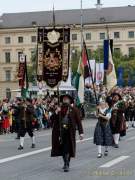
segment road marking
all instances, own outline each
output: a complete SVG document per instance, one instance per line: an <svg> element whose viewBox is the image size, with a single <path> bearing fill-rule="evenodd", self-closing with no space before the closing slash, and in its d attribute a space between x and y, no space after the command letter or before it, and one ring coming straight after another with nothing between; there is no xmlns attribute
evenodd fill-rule
<svg viewBox="0 0 135 180"><path fill-rule="evenodd" d="M125 140L130 141L135 139L135 136L131 137Z"/></svg>
<svg viewBox="0 0 135 180"><path fill-rule="evenodd" d="M129 158L131 156L121 156L117 158L108 162L103 165L99 166L102 168L108 168L114 165L119 163L120 162L125 160Z"/></svg>
<svg viewBox="0 0 135 180"><path fill-rule="evenodd" d="M82 140L78 140L75 142L80 143L87 141L92 140L93 140L93 137L89 137L91 138L87 138Z"/></svg>
<svg viewBox="0 0 135 180"><path fill-rule="evenodd" d="M0 159L0 164L11 161L22 158L37 154L51 150L51 147L46 147L48 148L45 148L31 152L26 153L14 156L8 157L9 158Z"/></svg>
<svg viewBox="0 0 135 180"><path fill-rule="evenodd" d="M135 129L135 128L131 127L127 129L127 132L131 130Z"/></svg>
<svg viewBox="0 0 135 180"><path fill-rule="evenodd" d="M40 134L36 133L38 134L34 133L37 139L38 138L48 136L52 135L51 134L51 133ZM10 138L12 139L0 139L0 142L12 142L16 140L15 138ZM30 139L30 138L27 134L25 138L26 139Z"/></svg>
<svg viewBox="0 0 135 180"><path fill-rule="evenodd" d="M45 148L38 150L37 150L30 152L22 154L9 157L8 158L0 159L0 164L7 162L8 162L19 159L30 156L38 154L44 152L50 151L51 150L51 146L46 148ZM76 142L78 143L88 141L93 139L93 137L91 137L89 138L83 139L82 141L78 140Z"/></svg>

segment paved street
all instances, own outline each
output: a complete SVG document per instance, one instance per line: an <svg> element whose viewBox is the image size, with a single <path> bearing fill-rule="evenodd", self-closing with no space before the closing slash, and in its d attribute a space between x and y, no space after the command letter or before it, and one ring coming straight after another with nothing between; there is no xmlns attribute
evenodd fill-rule
<svg viewBox="0 0 135 180"><path fill-rule="evenodd" d="M129 128L128 132L126 137L122 138L119 149L110 148L109 156L101 159L97 159L97 150L95 145L93 145L92 137L96 120L87 120L83 121L85 132L85 139L81 142L77 140L77 155L75 159L71 161L71 168L69 173L64 173L62 169L63 163L61 158L50 158L51 140L51 131L49 130L38 132L36 132L37 138L36 137L37 147L32 151L30 147L31 143L30 138L26 137L25 143L23 151L18 151L17 149L19 142L18 140L15 140L15 134L10 135L0 136L0 180L57 180L61 179L68 180L68 179L75 180L94 180L101 179L99 180L112 179L134 180L135 176L135 129Z"/></svg>

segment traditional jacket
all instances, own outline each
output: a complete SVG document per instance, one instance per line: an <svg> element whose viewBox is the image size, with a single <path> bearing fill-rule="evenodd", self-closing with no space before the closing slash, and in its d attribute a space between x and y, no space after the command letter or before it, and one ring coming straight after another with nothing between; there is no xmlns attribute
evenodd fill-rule
<svg viewBox="0 0 135 180"><path fill-rule="evenodd" d="M111 130L112 130L112 134L121 134L121 132L124 136L126 132L124 131L126 131L125 120L124 111L125 113L125 108L124 106L122 107L118 107L116 110L115 107L112 111L112 114L110 122ZM114 103L113 108L115 105Z"/></svg>
<svg viewBox="0 0 135 180"><path fill-rule="evenodd" d="M79 133L79 134L83 134L83 129L80 116L79 114L79 110L75 107L70 107L69 116L68 114L69 120L69 131L70 153L70 157L75 157L76 149L76 128L78 129ZM62 114L66 112L62 111L58 114L53 114L51 118L52 120L52 145L51 156L53 157L58 156L62 156L62 149L60 140L61 132L61 122Z"/></svg>
<svg viewBox="0 0 135 180"><path fill-rule="evenodd" d="M25 128L29 127L27 126L32 127L32 123L34 116L34 107L32 105L28 105L27 107L22 106L24 105L19 105L18 109L19 115L20 128Z"/></svg>

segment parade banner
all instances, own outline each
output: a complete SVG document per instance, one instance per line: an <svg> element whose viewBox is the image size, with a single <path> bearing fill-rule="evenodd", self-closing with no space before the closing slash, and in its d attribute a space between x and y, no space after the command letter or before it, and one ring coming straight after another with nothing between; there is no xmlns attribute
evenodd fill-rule
<svg viewBox="0 0 135 180"><path fill-rule="evenodd" d="M39 82L43 80L43 45L39 43L38 45L37 52L38 61L37 62L37 79Z"/></svg>
<svg viewBox="0 0 135 180"><path fill-rule="evenodd" d="M131 87L133 86L133 81L131 72L129 72L128 75L128 80L127 85Z"/></svg>
<svg viewBox="0 0 135 180"><path fill-rule="evenodd" d="M102 63L96 63L96 84L98 85L102 83L103 83L104 75L104 64Z"/></svg>
<svg viewBox="0 0 135 180"><path fill-rule="evenodd" d="M19 60L19 66L18 75L19 83L19 87L22 88L25 86L25 78L26 68L26 64L25 55L23 54L21 54Z"/></svg>
<svg viewBox="0 0 135 180"><path fill-rule="evenodd" d="M95 60L89 60L90 65L93 79L95 82L95 70L96 64ZM85 84L92 84L91 73L90 76L85 79Z"/></svg>
<svg viewBox="0 0 135 180"><path fill-rule="evenodd" d="M118 67L117 72L118 72L118 76L117 85L121 87L124 85L124 81L123 77L124 71L123 67Z"/></svg>
<svg viewBox="0 0 135 180"><path fill-rule="evenodd" d="M69 29L62 29L64 28L56 29L45 29L44 27L43 52L43 79L49 87L53 88L54 87L62 80L66 81L68 77L69 63L69 53L70 31Z"/></svg>
<svg viewBox="0 0 135 180"><path fill-rule="evenodd" d="M104 70L107 70L108 68L109 54L109 40L104 40Z"/></svg>
<svg viewBox="0 0 135 180"><path fill-rule="evenodd" d="M104 40L104 70L106 71L108 69L109 61L109 47L111 51L112 56L113 54L113 39L106 39L108 40Z"/></svg>
<svg viewBox="0 0 135 180"><path fill-rule="evenodd" d="M111 50L110 45L109 48L109 56L108 65L108 69L106 71L106 86L109 92L113 87L115 87L117 84L117 80L115 68L114 64Z"/></svg>

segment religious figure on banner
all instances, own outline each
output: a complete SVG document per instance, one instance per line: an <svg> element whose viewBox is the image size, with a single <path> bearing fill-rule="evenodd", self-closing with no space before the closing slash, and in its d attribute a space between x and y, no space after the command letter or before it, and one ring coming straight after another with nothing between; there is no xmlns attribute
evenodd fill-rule
<svg viewBox="0 0 135 180"><path fill-rule="evenodd" d="M53 52L52 53L50 49L47 50L44 58L44 65L46 68L47 69L51 71L55 71L59 69L60 68L62 63L62 59L60 51L56 48L56 51Z"/></svg>

